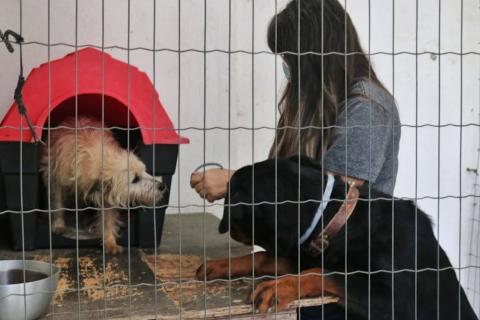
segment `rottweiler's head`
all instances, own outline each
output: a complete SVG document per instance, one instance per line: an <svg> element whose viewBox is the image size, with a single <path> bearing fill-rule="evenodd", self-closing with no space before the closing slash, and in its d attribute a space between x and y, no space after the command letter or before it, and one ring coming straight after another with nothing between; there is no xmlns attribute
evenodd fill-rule
<svg viewBox="0 0 480 320"><path fill-rule="evenodd" d="M230 192L226 199L223 217L218 229L222 233L230 232L232 238L246 244L255 244L264 248L268 251L273 251L276 247L279 256L290 256L297 248L298 240L310 224L321 199L325 185L322 181L325 177L319 164L306 157L301 157L296 156L286 159L268 160L244 167L236 171L229 183Z"/></svg>

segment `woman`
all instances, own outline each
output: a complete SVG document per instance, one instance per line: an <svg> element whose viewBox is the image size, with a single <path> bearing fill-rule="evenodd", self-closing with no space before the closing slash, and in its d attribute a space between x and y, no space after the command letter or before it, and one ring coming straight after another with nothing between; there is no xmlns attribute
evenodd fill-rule
<svg viewBox="0 0 480 320"><path fill-rule="evenodd" d="M360 44L359 38L351 19L337 0L293 0L271 20L268 30L268 44L273 53L282 55L286 77L288 81L279 104L280 117L275 141L270 151L269 157L286 157L301 153L318 160L325 170L336 175L356 179L359 184L368 181L372 187L389 194L393 193L397 171L400 124L397 108L393 97L380 82ZM210 201L221 199L226 195L228 181L234 172L222 169L213 169L192 174L191 185L200 195ZM323 311L326 319L343 318L343 309L336 305L326 305ZM320 319L322 314L322 308L306 308L301 310L301 319ZM298 27L299 5L300 9L300 40Z"/></svg>

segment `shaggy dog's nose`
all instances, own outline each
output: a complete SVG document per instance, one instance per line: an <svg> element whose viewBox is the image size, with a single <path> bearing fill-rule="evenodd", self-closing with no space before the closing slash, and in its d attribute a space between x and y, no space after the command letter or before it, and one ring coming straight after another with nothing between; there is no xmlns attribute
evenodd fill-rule
<svg viewBox="0 0 480 320"><path fill-rule="evenodd" d="M160 191L164 191L166 188L165 184L162 182L158 182L157 185L157 189Z"/></svg>

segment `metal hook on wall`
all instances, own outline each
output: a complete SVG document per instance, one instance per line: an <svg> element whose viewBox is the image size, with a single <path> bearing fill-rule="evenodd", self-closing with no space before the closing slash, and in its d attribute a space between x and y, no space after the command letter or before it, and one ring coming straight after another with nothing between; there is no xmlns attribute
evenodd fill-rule
<svg viewBox="0 0 480 320"><path fill-rule="evenodd" d="M22 92L25 81L23 74L23 60L22 53L20 50L20 72L14 94L14 99L17 104L19 112L25 119L30 130L34 138L34 142L41 142L28 116L27 110L24 103L23 98ZM14 49L10 40L10 36L20 45L24 42L24 38L20 35L12 30L7 30L4 34L0 29L0 37L9 52L13 54Z"/></svg>
<svg viewBox="0 0 480 320"><path fill-rule="evenodd" d="M22 36L11 30L7 30L4 34L0 29L0 38L4 43L6 45L7 49L10 53L14 53L14 49L10 41L9 37L12 36L15 40L16 42L20 44L24 42L24 40Z"/></svg>

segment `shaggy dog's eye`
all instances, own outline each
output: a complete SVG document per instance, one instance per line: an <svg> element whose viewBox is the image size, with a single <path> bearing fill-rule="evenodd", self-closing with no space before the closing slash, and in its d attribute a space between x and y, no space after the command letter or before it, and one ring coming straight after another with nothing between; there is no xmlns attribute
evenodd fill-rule
<svg viewBox="0 0 480 320"><path fill-rule="evenodd" d="M135 175L134 180L133 178L132 183L138 183L140 181L140 177L137 175Z"/></svg>

